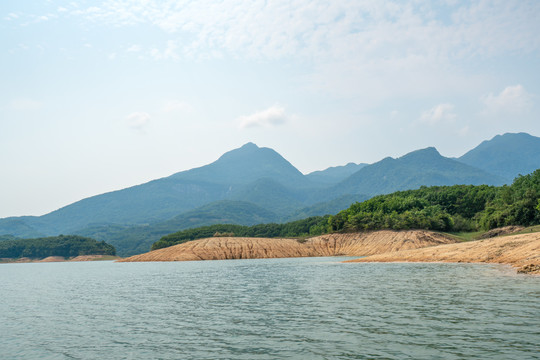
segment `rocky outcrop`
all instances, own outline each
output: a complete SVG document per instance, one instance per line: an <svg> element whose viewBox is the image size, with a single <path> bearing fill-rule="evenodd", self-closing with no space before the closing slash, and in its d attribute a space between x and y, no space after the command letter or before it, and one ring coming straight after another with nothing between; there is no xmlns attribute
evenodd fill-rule
<svg viewBox="0 0 540 360"><path fill-rule="evenodd" d="M387 253L375 255L359 259L349 261L351 262L456 262L479 263L494 263L509 264L517 268L519 272L536 274L540 274L540 233L525 234L497 237L493 238L462 243L444 245L433 247Z"/></svg>
<svg viewBox="0 0 540 360"><path fill-rule="evenodd" d="M123 262L142 261L180 261L236 259L274 258L328 256L362 256L392 251L396 251L452 243L456 241L437 233L420 230L412 230L410 231L382 231L346 234L332 234L315 237L302 242L294 239L245 238L233 237L215 237L192 241L119 260Z"/></svg>

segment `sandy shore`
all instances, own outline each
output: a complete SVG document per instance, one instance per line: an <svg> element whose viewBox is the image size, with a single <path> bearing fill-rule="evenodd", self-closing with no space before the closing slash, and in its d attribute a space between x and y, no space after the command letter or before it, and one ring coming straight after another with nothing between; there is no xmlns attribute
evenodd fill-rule
<svg viewBox="0 0 540 360"><path fill-rule="evenodd" d="M456 241L440 234L428 231L419 230L403 231L383 231L343 234L332 234L315 237L303 242L293 239L222 237L214 237L192 241L119 260L121 262L150 261L182 261L238 259L273 258L332 256L361 256L451 243Z"/></svg>
<svg viewBox="0 0 540 360"><path fill-rule="evenodd" d="M449 244L412 250L408 250L374 255L359 259L348 261L351 262L445 262L492 263L508 264L514 266L520 273L540 274L540 233L523 234L498 237L462 243Z"/></svg>

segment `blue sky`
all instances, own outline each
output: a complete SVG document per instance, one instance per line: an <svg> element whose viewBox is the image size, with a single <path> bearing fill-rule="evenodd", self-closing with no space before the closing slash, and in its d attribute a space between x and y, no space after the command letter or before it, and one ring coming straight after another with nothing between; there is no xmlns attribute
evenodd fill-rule
<svg viewBox="0 0 540 360"><path fill-rule="evenodd" d="M424 1L280 1L175 1L133 0L79 1L5 1L0 2L0 158L3 171L0 180L0 217L20 215L40 215L89 196L130 186L209 163L225 152L250 141L276 150L304 173L350 162L375 162L387 156L397 157L419 148L434 146L445 156L458 156L496 134L524 131L540 137L539 105L540 85L540 1L528 1Z"/></svg>

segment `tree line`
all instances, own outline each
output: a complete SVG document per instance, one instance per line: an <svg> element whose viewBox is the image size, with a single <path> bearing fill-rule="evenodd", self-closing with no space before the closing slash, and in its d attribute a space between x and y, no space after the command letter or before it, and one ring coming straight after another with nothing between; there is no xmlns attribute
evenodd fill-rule
<svg viewBox="0 0 540 360"><path fill-rule="evenodd" d="M201 238L210 237L217 233L227 233L236 236L265 237L297 237L318 235L326 233L390 229L394 230L421 229L449 232L462 232L486 230L509 225L517 225L528 226L540 224L540 168L533 173L516 178L512 184L499 187L484 185L477 186L471 185L438 186L424 187L415 190L401 191L390 194L376 196L366 201L354 203L348 208L332 216L318 216L283 224L263 224L252 226L228 225L214 225L185 230L165 236L151 246L153 250Z"/></svg>
<svg viewBox="0 0 540 360"><path fill-rule="evenodd" d="M29 239L6 240L0 242L0 258L19 258L23 257L34 258L43 258L51 256L61 256L67 258L82 255L116 255L116 250L113 246L103 241L99 242L93 239L75 235L58 235L60 236Z"/></svg>

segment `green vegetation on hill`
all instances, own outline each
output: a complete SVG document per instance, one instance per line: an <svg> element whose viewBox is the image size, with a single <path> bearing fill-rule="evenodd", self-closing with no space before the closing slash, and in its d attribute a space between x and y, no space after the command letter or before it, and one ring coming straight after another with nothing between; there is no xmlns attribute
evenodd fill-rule
<svg viewBox="0 0 540 360"><path fill-rule="evenodd" d="M485 230L508 225L517 225L528 226L540 223L540 211L538 207L540 195L540 169L531 174L518 177L511 186L496 187L483 185L478 186L464 185L425 187L415 190L404 191L375 197L362 203L358 203L330 218L328 231L346 231L388 229L394 229L398 230L414 228L445 231L464 231Z"/></svg>
<svg viewBox="0 0 540 360"><path fill-rule="evenodd" d="M153 250L201 238L224 234L238 236L263 237L296 237L336 232L390 229L398 230L411 229L423 229L450 232L466 232L489 229L510 225L532 226L540 223L540 169L531 174L518 177L512 185L499 187L483 185L463 185L422 187L416 190L401 191L386 195L381 195L353 205L333 216L313 217L284 224L262 224L253 226L223 225L215 225L186 230L165 236L151 246Z"/></svg>
<svg viewBox="0 0 540 360"><path fill-rule="evenodd" d="M83 237L75 235L59 235L61 236L51 237L31 239L5 240L0 242L0 258L19 258L23 257L34 258L45 258L51 256L73 257L81 255L116 255L116 251L114 247L108 244L103 241L99 242L93 239Z"/></svg>
<svg viewBox="0 0 540 360"><path fill-rule="evenodd" d="M273 223L250 226L246 226L229 224L222 224L207 226L185 230L164 236L158 241L152 245L152 250L163 248L193 240L215 236L261 237L299 237L313 235L319 235L325 232L327 227L329 216L319 216L291 222L284 224L279 224Z"/></svg>

